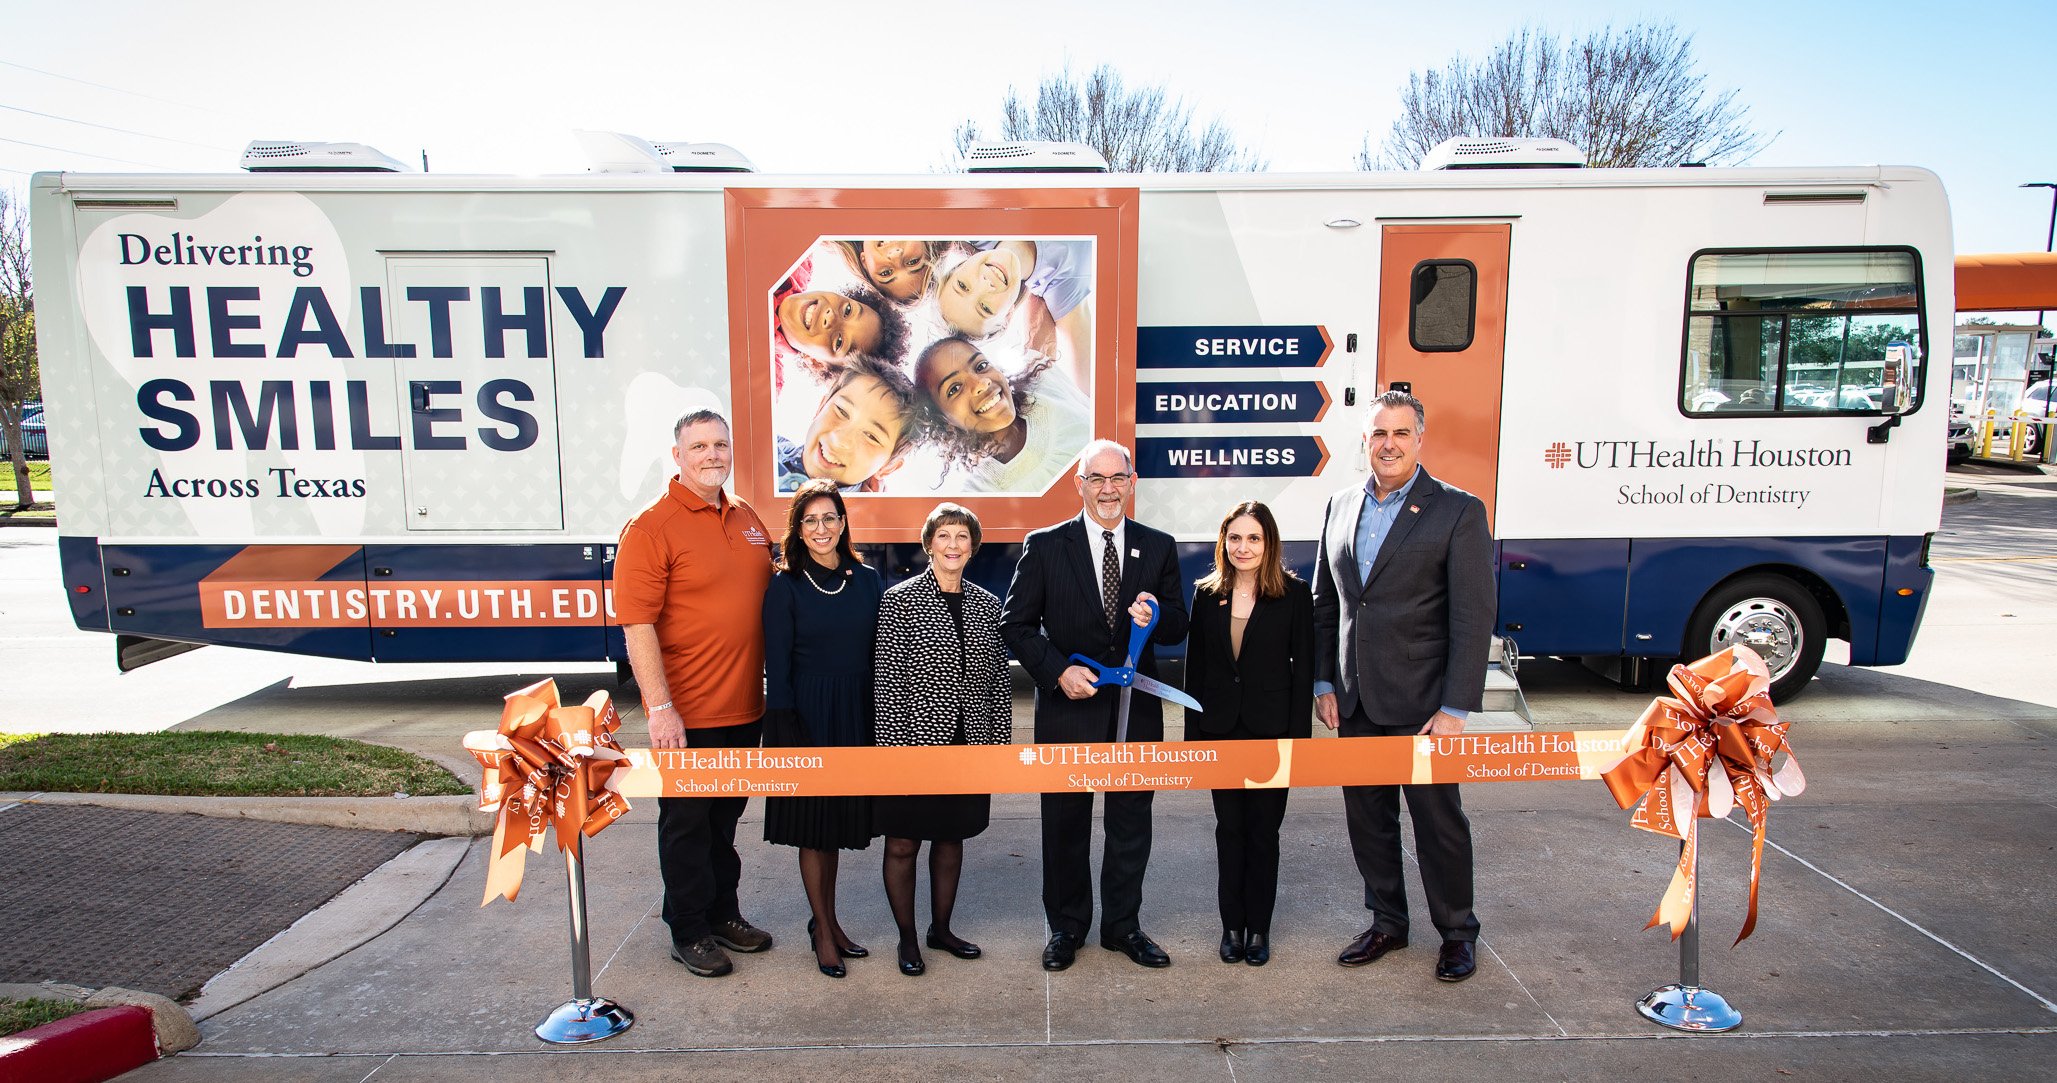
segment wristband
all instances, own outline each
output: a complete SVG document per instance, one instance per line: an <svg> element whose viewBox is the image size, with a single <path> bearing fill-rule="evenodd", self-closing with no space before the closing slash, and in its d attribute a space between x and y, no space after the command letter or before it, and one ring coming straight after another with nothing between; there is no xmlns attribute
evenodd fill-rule
<svg viewBox="0 0 2057 1083"><path fill-rule="evenodd" d="M646 714L653 714L659 711L672 708L673 702L669 700L662 703L653 705L646 704L645 707Z"/></svg>

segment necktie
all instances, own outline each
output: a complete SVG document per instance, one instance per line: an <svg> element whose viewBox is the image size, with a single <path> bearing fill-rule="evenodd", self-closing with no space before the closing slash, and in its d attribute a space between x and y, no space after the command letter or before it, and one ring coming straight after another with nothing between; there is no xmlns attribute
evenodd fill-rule
<svg viewBox="0 0 2057 1083"><path fill-rule="evenodd" d="M1106 620L1110 628L1116 627L1120 582L1120 572L1113 531L1103 530L1103 544L1101 568L1103 603Z"/></svg>

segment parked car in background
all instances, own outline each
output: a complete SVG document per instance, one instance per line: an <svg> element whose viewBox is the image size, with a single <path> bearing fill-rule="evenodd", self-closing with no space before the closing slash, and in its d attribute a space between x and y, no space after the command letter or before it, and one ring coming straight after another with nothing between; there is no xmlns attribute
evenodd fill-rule
<svg viewBox="0 0 2057 1083"><path fill-rule="evenodd" d="M2028 386L2016 407L2021 413L2030 419L2057 418L2057 389L2050 380L2044 380ZM2023 457L2040 455L2047 429L2041 425L2028 425L2025 430L2022 452Z"/></svg>
<svg viewBox="0 0 2057 1083"><path fill-rule="evenodd" d="M26 459L48 459L47 431L41 406L37 404L25 407L22 424L22 440ZM11 457L12 449L4 432L0 432L0 457Z"/></svg>
<svg viewBox="0 0 2057 1083"><path fill-rule="evenodd" d="M1974 429L1968 420L1953 414L1948 427L1946 461L1952 465L1968 461L1974 453L1975 447Z"/></svg>

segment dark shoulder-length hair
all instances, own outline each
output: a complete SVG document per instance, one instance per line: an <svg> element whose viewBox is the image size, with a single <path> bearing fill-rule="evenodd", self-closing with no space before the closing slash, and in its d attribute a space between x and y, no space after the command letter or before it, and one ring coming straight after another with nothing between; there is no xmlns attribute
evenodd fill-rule
<svg viewBox="0 0 2057 1083"><path fill-rule="evenodd" d="M1229 559L1226 550L1226 539L1231 524L1238 518L1249 516L1259 524L1265 547L1264 557L1256 572L1256 593L1259 598L1274 599L1285 595L1288 578L1298 578L1284 566L1280 534L1273 514L1263 502L1245 501L1232 508L1220 523L1215 549L1213 570L1196 583L1196 587L1225 597L1233 592L1239 572Z"/></svg>
<svg viewBox="0 0 2057 1083"><path fill-rule="evenodd" d="M803 574L797 558L807 550L802 534L801 521L809 504L821 497L832 501L835 513L843 519L843 529L838 539L838 552L842 559L852 564L862 563L851 542L851 528L843 496L834 481L829 479L808 479L794 492L788 506L785 531L781 544L780 559L776 565L777 571L791 575Z"/></svg>

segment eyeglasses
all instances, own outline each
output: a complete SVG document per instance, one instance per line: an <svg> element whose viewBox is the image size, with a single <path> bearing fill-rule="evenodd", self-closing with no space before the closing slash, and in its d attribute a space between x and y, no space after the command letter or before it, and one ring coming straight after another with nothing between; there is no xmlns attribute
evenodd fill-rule
<svg viewBox="0 0 2057 1083"><path fill-rule="evenodd" d="M1117 486L1123 486L1134 480L1135 475L1131 473L1120 473L1109 475L1095 474L1082 475L1082 481L1089 487L1097 488L1110 485Z"/></svg>
<svg viewBox="0 0 2057 1083"><path fill-rule="evenodd" d="M809 530L820 528L834 528L842 522L843 516L836 514L826 514L828 515L806 516L800 522L803 528Z"/></svg>

